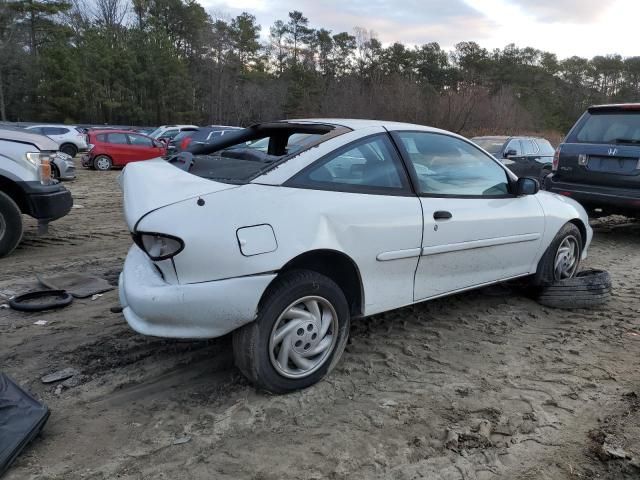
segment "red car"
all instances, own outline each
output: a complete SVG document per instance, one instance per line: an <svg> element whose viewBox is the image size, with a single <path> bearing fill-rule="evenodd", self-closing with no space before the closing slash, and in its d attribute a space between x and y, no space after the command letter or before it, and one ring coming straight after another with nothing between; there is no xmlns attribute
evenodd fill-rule
<svg viewBox="0 0 640 480"><path fill-rule="evenodd" d="M82 166L104 171L109 170L113 167L124 167L127 163L160 157L166 155L166 145L145 135L125 130L90 130L87 135L87 142L89 146L89 152L82 159Z"/></svg>

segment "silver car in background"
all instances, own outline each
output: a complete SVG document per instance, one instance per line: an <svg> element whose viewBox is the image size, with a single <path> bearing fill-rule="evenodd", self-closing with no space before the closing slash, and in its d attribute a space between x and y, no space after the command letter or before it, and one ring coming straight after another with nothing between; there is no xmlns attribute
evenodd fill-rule
<svg viewBox="0 0 640 480"><path fill-rule="evenodd" d="M56 152L52 157L52 176L56 179L64 181L76 179L76 169L73 157L63 152Z"/></svg>

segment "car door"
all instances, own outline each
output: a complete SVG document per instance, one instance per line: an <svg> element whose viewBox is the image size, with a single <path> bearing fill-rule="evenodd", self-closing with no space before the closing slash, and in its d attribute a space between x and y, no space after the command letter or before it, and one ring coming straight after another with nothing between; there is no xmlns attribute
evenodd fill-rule
<svg viewBox="0 0 640 480"><path fill-rule="evenodd" d="M301 217L300 236L306 231L305 222L314 222L314 237L306 241L324 248L336 246L354 260L359 270L364 292L366 315L373 314L413 303L413 291L414 275L420 253L422 233L422 213L419 199L412 191L406 171L388 134L380 128L377 133L349 143L318 160L286 182L284 186L298 189L285 197L295 199L295 203L282 206L292 218ZM320 220L314 216L317 206L321 206Z"/></svg>
<svg viewBox="0 0 640 480"><path fill-rule="evenodd" d="M544 214L535 196L517 197L509 193L511 188L509 176L501 165L470 142L456 137L439 133L412 131L397 131L392 134L407 164L422 205L424 224L421 254L415 274L414 300L417 301L531 273L535 268L534 262L541 245L541 239L544 228Z"/></svg>
<svg viewBox="0 0 640 480"><path fill-rule="evenodd" d="M532 139L521 139L521 143L523 147L524 160L520 169L522 172L517 175L521 177L527 176L538 179L540 175L543 164L541 158L538 146Z"/></svg>
<svg viewBox="0 0 640 480"><path fill-rule="evenodd" d="M138 134L128 134L128 138L130 143L130 158L129 162L136 161L145 160L161 156L161 149L155 146L152 139Z"/></svg>
<svg viewBox="0 0 640 480"><path fill-rule="evenodd" d="M525 176L526 169L524 165L526 162L521 141L518 139L511 139L504 148L502 158L499 159L501 163L518 176Z"/></svg>
<svg viewBox="0 0 640 480"><path fill-rule="evenodd" d="M127 134L120 132L107 133L107 142L108 152L104 152L111 157L114 166L122 166L131 161L132 157Z"/></svg>

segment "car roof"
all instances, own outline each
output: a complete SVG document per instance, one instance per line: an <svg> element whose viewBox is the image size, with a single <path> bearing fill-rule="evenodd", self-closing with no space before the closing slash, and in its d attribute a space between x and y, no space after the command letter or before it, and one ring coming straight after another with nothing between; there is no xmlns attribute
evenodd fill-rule
<svg viewBox="0 0 640 480"><path fill-rule="evenodd" d="M144 134L139 132L125 129L109 129L103 128L105 129L91 129L89 133L92 134L116 133L132 134L137 135L146 136L144 137L148 136Z"/></svg>
<svg viewBox="0 0 640 480"><path fill-rule="evenodd" d="M31 132L22 128L11 127L2 125L0 128L0 140L15 141L15 142L28 143L34 145L39 149L48 151L52 150L57 151L59 147L58 143L51 139L50 137L36 133Z"/></svg>
<svg viewBox="0 0 640 480"><path fill-rule="evenodd" d="M526 136L482 136L472 137L472 140L499 140L504 141L512 139L524 139L543 140L547 140L542 137L530 136L524 135Z"/></svg>
<svg viewBox="0 0 640 480"><path fill-rule="evenodd" d="M289 119L282 122L303 123L311 123L346 127L352 130L358 130L371 127L382 127L391 130L413 130L417 129L423 131L427 131L435 133L441 133L462 137L456 133L436 128L423 125L400 122L381 120L359 119L327 118L319 118L315 119Z"/></svg>
<svg viewBox="0 0 640 480"><path fill-rule="evenodd" d="M37 127L39 128L43 127L68 128L72 129L77 127L75 125L55 124L36 124L34 125L28 125L23 128L27 128L25 129Z"/></svg>
<svg viewBox="0 0 640 480"><path fill-rule="evenodd" d="M588 108L588 112L599 111L635 111L640 110L640 103L621 103L619 104L609 104L593 105Z"/></svg>

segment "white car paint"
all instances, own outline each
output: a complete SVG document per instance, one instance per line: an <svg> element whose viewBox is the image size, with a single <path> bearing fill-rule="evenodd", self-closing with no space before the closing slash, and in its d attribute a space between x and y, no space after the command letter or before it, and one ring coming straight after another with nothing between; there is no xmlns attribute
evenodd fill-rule
<svg viewBox="0 0 640 480"><path fill-rule="evenodd" d="M162 125L149 134L150 138L158 139L163 136L167 132L176 130L174 137L178 133L186 130L191 131L199 128L195 125Z"/></svg>
<svg viewBox="0 0 640 480"><path fill-rule="evenodd" d="M460 139L457 135L423 126L363 120L317 120L354 129L304 151L245 185L222 183L197 177L159 159L127 165L123 174L126 222L132 231L169 234L183 240L185 248L171 259L153 262L135 245L131 248L120 279L120 296L125 317L134 330L151 335L190 338L217 337L255 319L260 298L279 270L299 255L316 250L331 250L345 255L357 266L364 300L361 315L366 316L444 295L535 273L537 264L558 231L567 221L581 221L587 233L583 254L585 258L592 234L585 210L573 200L544 192L529 196L502 198L446 198L352 193L282 186L288 179L323 156L359 138L388 131L413 130L445 134ZM440 209L452 212L452 219L435 222L432 214Z"/></svg>
<svg viewBox="0 0 640 480"><path fill-rule="evenodd" d="M60 146L67 143L75 145L78 151L85 151L88 147L86 140L86 136L77 130L75 126L69 125L31 125L25 128L28 130L32 130L45 135L57 142Z"/></svg>

